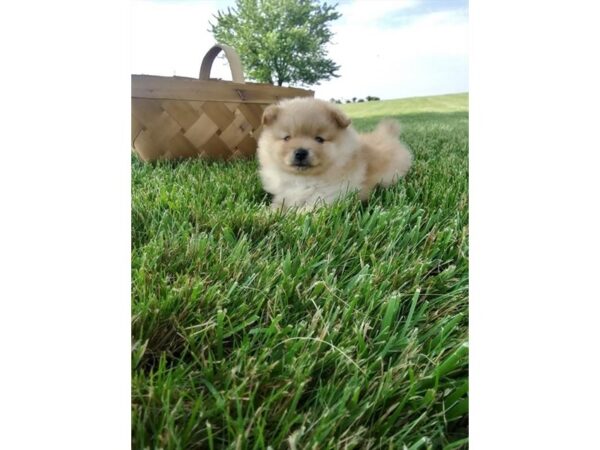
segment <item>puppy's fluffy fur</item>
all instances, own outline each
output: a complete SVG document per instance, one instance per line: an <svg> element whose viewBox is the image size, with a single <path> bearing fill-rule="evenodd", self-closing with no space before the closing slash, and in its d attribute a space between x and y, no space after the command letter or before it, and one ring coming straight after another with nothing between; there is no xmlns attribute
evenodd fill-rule
<svg viewBox="0 0 600 450"><path fill-rule="evenodd" d="M412 158L410 152L399 141L399 125L391 120L383 120L372 133L359 135L351 125L351 121L339 108L327 102L310 98L293 98L268 107L263 114L263 129L258 144L258 156L260 164L260 174L265 190L273 195L273 208L297 207L302 210L309 210L320 204L328 204L350 192L358 191L361 199L365 200L377 185L389 186L406 174L411 165Z"/></svg>

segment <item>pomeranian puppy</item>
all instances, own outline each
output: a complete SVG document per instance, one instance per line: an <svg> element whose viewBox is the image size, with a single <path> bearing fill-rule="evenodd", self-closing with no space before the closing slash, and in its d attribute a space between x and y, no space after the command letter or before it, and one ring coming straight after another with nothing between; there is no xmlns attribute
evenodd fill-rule
<svg viewBox="0 0 600 450"><path fill-rule="evenodd" d="M394 120L383 120L372 133L359 135L351 125L351 121L339 108L328 102L311 98L294 98L266 107L262 119L263 128L258 144L258 155L261 179L265 190L273 195L272 207L276 209L296 208L304 211L311 210L319 205L329 204L351 192L358 192L361 200L366 200L376 185L389 186L405 175L411 166L412 158L408 149L399 142L400 127Z"/></svg>

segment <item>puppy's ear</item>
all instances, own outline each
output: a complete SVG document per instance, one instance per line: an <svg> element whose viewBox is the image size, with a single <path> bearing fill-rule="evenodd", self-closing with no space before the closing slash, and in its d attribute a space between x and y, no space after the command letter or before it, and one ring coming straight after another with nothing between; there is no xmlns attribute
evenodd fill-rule
<svg viewBox="0 0 600 450"><path fill-rule="evenodd" d="M262 117L262 124L263 126L267 126L273 123L276 119L279 112L279 107L276 105L269 105L264 111Z"/></svg>
<svg viewBox="0 0 600 450"><path fill-rule="evenodd" d="M331 115L333 119L338 126L343 129L348 127L351 123L351 119L347 117L344 113L336 108L336 109L331 108Z"/></svg>

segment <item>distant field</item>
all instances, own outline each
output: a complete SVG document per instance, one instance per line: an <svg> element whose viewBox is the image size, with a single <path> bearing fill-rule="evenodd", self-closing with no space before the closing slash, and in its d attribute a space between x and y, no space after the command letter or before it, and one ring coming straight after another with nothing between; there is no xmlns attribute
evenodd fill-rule
<svg viewBox="0 0 600 450"><path fill-rule="evenodd" d="M255 162L212 163L196 160L148 164L132 159L132 447L136 449L449 449L468 447L468 94L452 95L344 105L358 130L371 130L382 116L395 116L403 125L402 138L415 154L415 164L407 178L391 189L376 191L364 207L353 197L309 215L268 213L268 198L260 186Z"/></svg>
<svg viewBox="0 0 600 450"><path fill-rule="evenodd" d="M372 102L354 103L341 105L346 112L353 117L358 118L385 115L390 115L394 116L399 115L434 112L439 113L462 112L468 111L468 93L461 93L428 97L419 97L403 99L387 100Z"/></svg>

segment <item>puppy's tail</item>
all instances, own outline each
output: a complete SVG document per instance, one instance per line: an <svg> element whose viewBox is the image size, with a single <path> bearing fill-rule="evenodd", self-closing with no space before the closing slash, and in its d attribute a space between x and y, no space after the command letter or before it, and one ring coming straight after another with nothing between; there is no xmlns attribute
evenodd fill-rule
<svg viewBox="0 0 600 450"><path fill-rule="evenodd" d="M392 119L383 119L377 126L374 132L378 134L384 134L396 138L400 136L401 129L400 125L396 120Z"/></svg>

